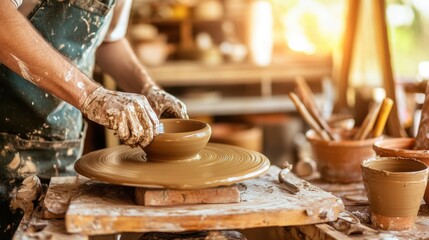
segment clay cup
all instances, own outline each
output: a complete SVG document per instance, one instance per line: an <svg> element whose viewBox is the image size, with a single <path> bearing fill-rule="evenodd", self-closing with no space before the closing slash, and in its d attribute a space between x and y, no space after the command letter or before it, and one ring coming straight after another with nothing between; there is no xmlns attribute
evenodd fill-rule
<svg viewBox="0 0 429 240"><path fill-rule="evenodd" d="M364 161L362 164L362 170L363 180L371 211L371 220L374 225L384 230L406 230L412 228L416 219L427 183L429 169L427 165L420 161L413 159L406 159L395 157L375 157Z"/></svg>
<svg viewBox="0 0 429 240"><path fill-rule="evenodd" d="M414 148L415 142L415 138L388 138L390 139L385 139L378 141L372 146L375 151L377 156L384 157L392 157L411 158L419 160L423 162L429 166L429 150L415 150ZM429 185L428 185L425 192L424 197L423 197L426 203L429 204Z"/></svg>
<svg viewBox="0 0 429 240"><path fill-rule="evenodd" d="M161 119L160 122L159 133L148 146L144 148L148 161L166 161L189 160L194 160L199 159L199 153L207 144L211 135L211 129L209 124L198 120L186 119Z"/></svg>
<svg viewBox="0 0 429 240"><path fill-rule="evenodd" d="M306 138L310 143L314 159L316 160L318 170L322 179L329 182L344 183L357 182L362 180L361 168L361 164L363 160L376 156L372 148L373 144L383 138L381 137L359 140L352 140L352 137L356 130L357 129L334 129L335 134L339 137L340 140L327 141L322 139L312 130L306 131Z"/></svg>

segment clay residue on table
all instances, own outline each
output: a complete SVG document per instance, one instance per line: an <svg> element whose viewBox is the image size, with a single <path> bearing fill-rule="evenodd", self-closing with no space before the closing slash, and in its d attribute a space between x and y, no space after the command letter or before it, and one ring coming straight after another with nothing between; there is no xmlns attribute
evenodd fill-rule
<svg viewBox="0 0 429 240"><path fill-rule="evenodd" d="M137 206L133 201L132 188L91 182L80 185L73 197L66 215L66 222L67 230L71 232L80 232L88 234L105 234L126 231L132 232L161 231L171 232L193 230L222 229L235 229L268 226L281 226L320 223L335 220L344 207L340 199L296 177L292 174L288 174L288 181L302 188L297 194L291 194L279 187L277 180L279 169L273 166L266 175L243 182L239 187L242 199L241 203L225 204L186 205L182 206L154 207Z"/></svg>

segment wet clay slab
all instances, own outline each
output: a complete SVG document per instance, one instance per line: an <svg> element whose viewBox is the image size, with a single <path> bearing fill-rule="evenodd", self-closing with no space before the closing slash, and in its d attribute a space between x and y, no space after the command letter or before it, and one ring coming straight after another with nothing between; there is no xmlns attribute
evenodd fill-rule
<svg viewBox="0 0 429 240"><path fill-rule="evenodd" d="M90 180L77 186L65 217L67 231L71 233L98 234L108 234L120 232L150 232L155 231L170 232L202 230L238 229L271 226L285 226L311 224L332 221L337 219L339 212L344 211L344 205L340 199L296 177L292 174L287 175L288 181L298 186L301 190L295 194L291 194L280 187L277 180L280 169L273 165L267 173L256 178L250 179L238 184L241 195L241 202L228 204L210 204L158 207L139 206L133 200L133 187L105 184Z"/></svg>
<svg viewBox="0 0 429 240"><path fill-rule="evenodd" d="M269 160L263 155L255 151L229 145L209 143L199 154L199 158L188 160L166 161L155 161L147 160L144 152L139 148L131 148L127 146L118 146L104 149L90 153L84 156L76 162L75 167L76 172L86 177L108 183L120 185L143 187L180 189L199 189L233 184L248 179L253 178L267 171L270 164Z"/></svg>

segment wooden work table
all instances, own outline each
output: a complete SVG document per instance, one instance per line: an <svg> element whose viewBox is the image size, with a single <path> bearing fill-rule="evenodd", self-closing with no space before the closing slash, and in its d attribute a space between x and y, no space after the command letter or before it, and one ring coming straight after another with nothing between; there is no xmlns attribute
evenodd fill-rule
<svg viewBox="0 0 429 240"><path fill-rule="evenodd" d="M422 204L416 224L415 228L407 231L383 231L372 228L369 219L368 205L363 186L361 182L349 184L337 184L322 182L316 174L306 180L312 185L325 190L342 199L346 209L347 210L341 213L336 221L323 221L320 223L310 223L312 220L305 224L299 224L300 221L309 221L299 218L293 217L298 224L294 224L288 220L284 223L289 226L281 227L268 227L243 230L244 233L249 233L249 230L252 234L246 236L248 240L256 240L263 236L266 240L277 239L275 240L292 239L347 239L351 240L372 239L429 239L429 209L426 204ZM65 232L64 219L58 218L44 219L40 218L44 211L41 205L38 205L35 210L31 219L23 222L17 232L15 239L37 239L44 237L54 239L88 239L88 235L76 233L71 235ZM59 209L70 204L61 196L70 196L71 182L66 179L56 178L57 187L62 186L55 196L55 206L60 206ZM301 184L299 179L291 176L292 182ZM137 236L136 234L127 235L128 239ZM315 188L311 187L308 191L320 191ZM85 200L80 204L91 204ZM114 204L117 200L108 200ZM310 207L316 207L314 201ZM58 214L64 214L64 212L55 212ZM355 222L357 218L360 223ZM290 216L299 216L291 214ZM272 234L274 230L276 234ZM250 222L254 221L249 219ZM111 237L109 239L115 239Z"/></svg>

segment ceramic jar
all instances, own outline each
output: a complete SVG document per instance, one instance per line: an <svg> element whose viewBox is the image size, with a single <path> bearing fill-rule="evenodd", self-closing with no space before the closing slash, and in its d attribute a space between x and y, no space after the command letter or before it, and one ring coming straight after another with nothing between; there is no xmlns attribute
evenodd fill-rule
<svg viewBox="0 0 429 240"><path fill-rule="evenodd" d="M407 159L395 157L377 157L365 160L362 164L362 170L363 180L370 207L372 223L377 227L386 230L404 230L412 228L416 219L427 183L429 169L423 162L413 159Z"/></svg>
<svg viewBox="0 0 429 240"><path fill-rule="evenodd" d="M375 143L373 147L375 151L377 156L384 157L392 157L411 158L419 160L423 162L429 166L429 150L415 150L414 148L415 138L390 138L388 139L384 139ZM426 203L429 203L429 186L428 186L423 197Z"/></svg>
<svg viewBox="0 0 429 240"><path fill-rule="evenodd" d="M311 130L306 132L306 137L311 146L313 157L316 161L318 170L320 173L322 179L329 182L344 183L356 182L361 181L362 177L360 166L363 160L376 156L372 147L375 142L382 139L382 137L373 138L361 140L351 140L356 129L336 129L335 132L340 140L331 141L327 141L319 138L315 131Z"/></svg>

